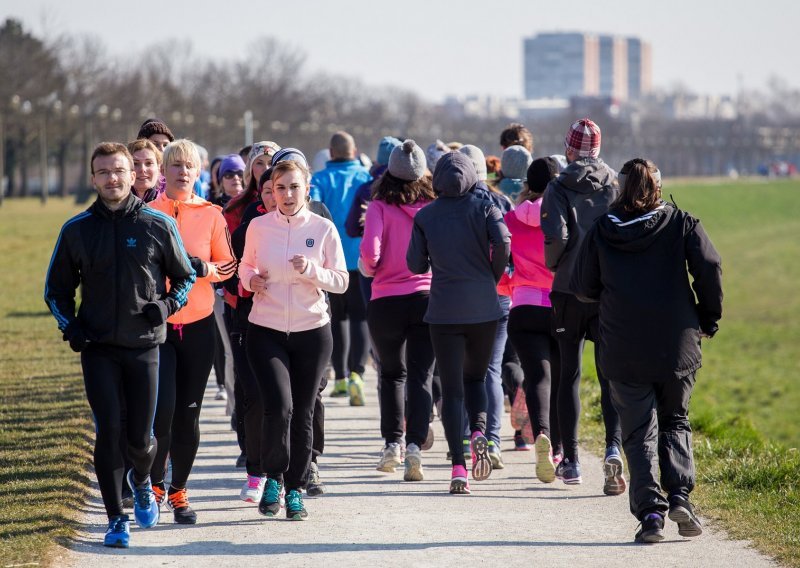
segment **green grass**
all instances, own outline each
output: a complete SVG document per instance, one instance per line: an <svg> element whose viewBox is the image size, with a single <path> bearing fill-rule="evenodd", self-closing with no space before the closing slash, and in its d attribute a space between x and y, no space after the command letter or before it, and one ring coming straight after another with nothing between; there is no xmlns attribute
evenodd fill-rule
<svg viewBox="0 0 800 568"><path fill-rule="evenodd" d="M788 565L800 567L800 442L800 385L800 295L797 291L800 280L800 182L770 182L743 182L665 187L665 193L672 193L679 206L699 217L723 259L723 284L725 296L719 334L702 345L704 358L690 406L690 415L695 433L695 453L699 484L693 496L703 514L718 521L734 537L752 540L757 547ZM586 380L583 387L585 427L582 434L594 449L602 446L597 380ZM589 349L583 366L589 379L595 376Z"/></svg>

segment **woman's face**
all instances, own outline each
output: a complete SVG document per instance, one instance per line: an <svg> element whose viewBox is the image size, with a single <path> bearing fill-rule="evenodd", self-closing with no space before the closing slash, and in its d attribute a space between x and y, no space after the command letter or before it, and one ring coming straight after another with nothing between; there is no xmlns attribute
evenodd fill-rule
<svg viewBox="0 0 800 568"><path fill-rule="evenodd" d="M185 200L190 197L196 180L199 174L199 164L194 162L188 157L179 157L177 156L172 158L170 162L163 165L163 171L166 181L165 191L170 199Z"/></svg>
<svg viewBox="0 0 800 568"><path fill-rule="evenodd" d="M139 196L143 195L146 191L153 187L157 184L160 172L158 162L153 151L148 149L142 149L132 153L133 161L136 177L133 188Z"/></svg>
<svg viewBox="0 0 800 568"><path fill-rule="evenodd" d="M262 201L267 212L271 212L275 210L277 206L273 191L273 183L271 180L267 180L262 186L261 197Z"/></svg>
<svg viewBox="0 0 800 568"><path fill-rule="evenodd" d="M308 186L304 174L297 170L291 170L283 173L273 181L273 195L278 208L284 215L291 216L298 212L305 204L308 191Z"/></svg>
<svg viewBox="0 0 800 568"><path fill-rule="evenodd" d="M251 167L251 175L254 180L259 180L261 176L264 172L270 166L271 158L267 156L262 154L253 160Z"/></svg>
<svg viewBox="0 0 800 568"><path fill-rule="evenodd" d="M243 191L243 172L240 170L235 171L229 170L222 177L222 189L225 195L229 197L235 197Z"/></svg>

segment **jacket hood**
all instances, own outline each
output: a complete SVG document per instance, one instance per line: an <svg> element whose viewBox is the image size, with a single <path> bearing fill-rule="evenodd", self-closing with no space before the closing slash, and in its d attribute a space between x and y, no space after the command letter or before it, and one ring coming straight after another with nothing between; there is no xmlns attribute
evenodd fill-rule
<svg viewBox="0 0 800 568"><path fill-rule="evenodd" d="M575 192L588 194L597 191L614 183L616 175L600 158L582 158L570 163L559 175L554 181Z"/></svg>
<svg viewBox="0 0 800 568"><path fill-rule="evenodd" d="M432 184L435 192L442 197L458 197L462 196L475 186L478 181L478 176L474 165L468 156L459 152L448 152L438 160L433 176Z"/></svg>
<svg viewBox="0 0 800 568"><path fill-rule="evenodd" d="M196 208L209 207L216 208L221 211L222 207L214 204L193 193L190 196L186 201L180 201L169 198L165 191L158 196L157 200L169 201L178 204L178 206L184 206L192 208Z"/></svg>
<svg viewBox="0 0 800 568"><path fill-rule="evenodd" d="M645 250L657 239L678 211L672 204L663 202L655 209L642 215L635 215L627 214L618 209L613 209L598 219L598 230L605 241L611 246L617 249L630 252L637 252Z"/></svg>
<svg viewBox="0 0 800 568"><path fill-rule="evenodd" d="M541 226L541 219L540 215L542 199L538 198L533 202L527 200L517 206L514 212L516 218L523 224L533 227L537 227Z"/></svg>
<svg viewBox="0 0 800 568"><path fill-rule="evenodd" d="M424 200L420 200L412 204L408 204L398 205L399 209L403 211L409 218L413 219L418 212L424 207L428 205L431 201Z"/></svg>

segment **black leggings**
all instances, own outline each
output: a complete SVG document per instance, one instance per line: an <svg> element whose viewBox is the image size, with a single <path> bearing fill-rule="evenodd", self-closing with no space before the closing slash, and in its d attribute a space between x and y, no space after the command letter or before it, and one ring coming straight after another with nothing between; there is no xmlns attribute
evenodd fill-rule
<svg viewBox="0 0 800 568"><path fill-rule="evenodd" d="M360 287L359 271L349 271L349 283L348 288L344 294L328 294L331 313L331 329L333 341L333 351L331 362L335 372L336 379L347 378L350 372L355 372L363 376L365 369L369 348L368 329L366 319L366 306Z"/></svg>
<svg viewBox="0 0 800 568"><path fill-rule="evenodd" d="M185 488L199 445L199 418L204 393L214 359L216 337L215 320L212 314L207 317L192 323L179 326L168 324L167 339L160 347L159 392L154 429L156 438L159 442L158 450L151 474L154 483L162 483L165 477L167 454L172 463L171 486L178 489Z"/></svg>
<svg viewBox="0 0 800 568"><path fill-rule="evenodd" d="M465 465L465 458L463 454L463 415L465 404L469 420L470 430L485 432L488 402L484 383L495 340L497 321L490 321L473 324L429 324L430 334L441 380L443 401L442 418L453 465Z"/></svg>
<svg viewBox="0 0 800 568"><path fill-rule="evenodd" d="M367 319L372 340L380 361L380 388L381 434L386 443L400 443L403 439L406 390L408 404L406 434L406 443L413 443L421 447L427 437L432 404L431 384L434 356L428 324L422 322L428 305L428 294L418 294L384 297L370 301Z"/></svg>
<svg viewBox="0 0 800 568"><path fill-rule="evenodd" d="M247 350L248 358L258 384L264 410L261 435L260 462L263 473L274 479L283 479L287 491L304 487L307 481L307 474L312 455L312 421L322 373L332 351L331 329L329 325L307 331L288 333L251 324L247 333Z"/></svg>
<svg viewBox="0 0 800 568"><path fill-rule="evenodd" d="M558 344L551 334L551 309L546 307L527 305L512 308L509 319L509 337L520 361L525 376L524 389L529 416L534 436L544 433L551 440L554 450L560 445L556 398L558 393L560 366Z"/></svg>
<svg viewBox="0 0 800 568"><path fill-rule="evenodd" d="M157 347L132 349L92 343L81 354L85 388L88 401L94 416L96 431L96 440L94 452L94 466L108 518L123 514L121 496L124 471L123 456L120 447L122 404L127 408L126 433L128 455L133 465L135 482L145 482L156 454L155 440L152 436L152 432L158 388L159 351Z"/></svg>

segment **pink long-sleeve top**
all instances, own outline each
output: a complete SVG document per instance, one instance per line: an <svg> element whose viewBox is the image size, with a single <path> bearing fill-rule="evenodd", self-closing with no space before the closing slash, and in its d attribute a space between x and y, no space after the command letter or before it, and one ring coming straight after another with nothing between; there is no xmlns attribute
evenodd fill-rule
<svg viewBox="0 0 800 568"><path fill-rule="evenodd" d="M531 305L551 307L549 296L552 287L553 275L544 262L544 235L541 228L540 216L541 198L533 202L527 200L505 215L504 219L511 234L511 251L514 267L510 280L512 306Z"/></svg>

